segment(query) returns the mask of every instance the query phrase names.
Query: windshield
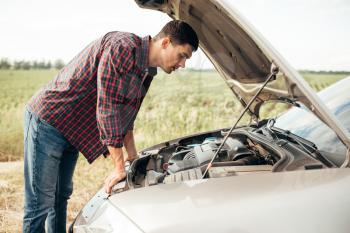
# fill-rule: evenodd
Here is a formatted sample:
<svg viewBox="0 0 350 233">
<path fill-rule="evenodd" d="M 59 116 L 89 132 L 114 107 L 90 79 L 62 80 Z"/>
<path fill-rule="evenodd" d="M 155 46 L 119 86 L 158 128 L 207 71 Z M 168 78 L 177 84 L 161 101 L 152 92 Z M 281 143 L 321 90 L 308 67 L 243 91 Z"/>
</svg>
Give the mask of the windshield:
<svg viewBox="0 0 350 233">
<path fill-rule="evenodd" d="M 333 131 L 326 125 L 318 119 L 315 115 L 305 108 L 298 108 L 294 107 L 277 119 L 275 126 L 287 130 L 316 144 L 321 153 L 337 165 L 339 166 L 344 162 L 346 154 L 346 148 Z M 338 119 L 345 128 L 350 132 L 350 76 L 344 79 L 318 93 L 320 97 L 331 111 Z"/>
</svg>

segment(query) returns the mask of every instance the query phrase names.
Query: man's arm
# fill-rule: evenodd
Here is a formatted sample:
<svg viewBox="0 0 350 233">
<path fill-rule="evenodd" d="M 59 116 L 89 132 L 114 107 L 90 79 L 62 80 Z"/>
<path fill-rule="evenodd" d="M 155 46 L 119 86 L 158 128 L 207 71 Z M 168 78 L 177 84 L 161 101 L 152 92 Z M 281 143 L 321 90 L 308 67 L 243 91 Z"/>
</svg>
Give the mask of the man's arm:
<svg viewBox="0 0 350 233">
<path fill-rule="evenodd" d="M 122 148 L 118 148 L 110 146 L 108 146 L 108 149 L 110 153 L 112 161 L 113 161 L 115 170 L 106 178 L 105 183 L 105 189 L 107 193 L 111 193 L 113 186 L 122 180 L 126 177 L 126 174 L 124 169 L 125 167 L 125 163 L 123 155 L 123 151 Z M 134 139 L 133 133 L 132 129 L 131 131 L 130 129 L 124 138 L 124 145 L 126 149 L 128 155 L 127 160 L 131 161 L 135 159 L 137 156 L 137 152 Z"/>
<path fill-rule="evenodd" d="M 134 160 L 137 156 L 137 151 L 136 149 L 134 137 L 133 130 L 129 130 L 125 137 L 124 138 L 123 143 L 126 149 L 128 155 L 126 160 L 130 161 Z"/>
<path fill-rule="evenodd" d="M 110 153 L 111 158 L 114 164 L 114 170 L 105 180 L 105 191 L 109 194 L 110 194 L 113 186 L 122 180 L 126 177 L 126 173 L 124 169 L 125 165 L 124 161 L 122 148 L 118 148 L 110 146 L 108 146 L 108 149 Z"/>
<path fill-rule="evenodd" d="M 124 161 L 122 149 L 123 145 L 122 126 L 120 111 L 124 103 L 121 95 L 123 92 L 123 85 L 125 73 L 129 72 L 134 63 L 134 58 L 132 50 L 119 44 L 114 43 L 105 47 L 101 55 L 97 76 L 97 87 L 98 91 L 97 104 L 97 111 L 96 115 L 102 143 L 107 146 L 115 167 L 110 175 L 105 180 L 105 189 L 107 193 L 110 193 L 113 186 L 125 178 L 126 174 L 124 168 Z"/>
</svg>

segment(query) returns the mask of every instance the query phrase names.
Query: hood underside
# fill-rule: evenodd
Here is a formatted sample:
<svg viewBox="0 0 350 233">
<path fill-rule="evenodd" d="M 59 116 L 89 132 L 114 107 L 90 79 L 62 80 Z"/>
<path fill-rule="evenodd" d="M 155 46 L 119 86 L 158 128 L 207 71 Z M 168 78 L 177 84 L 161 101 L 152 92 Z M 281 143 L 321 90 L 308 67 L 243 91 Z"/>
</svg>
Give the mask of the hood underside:
<svg viewBox="0 0 350 233">
<path fill-rule="evenodd" d="M 228 0 L 135 0 L 139 7 L 162 11 L 174 19 L 179 19 L 185 21 L 191 25 L 197 33 L 200 43 L 200 47 L 226 82 L 241 103 L 246 106 L 262 84 L 268 78 L 271 73 L 272 68 L 277 67 L 279 71 L 275 80 L 271 81 L 257 97 L 250 107 L 249 112 L 259 119 L 259 112 L 261 105 L 267 101 L 283 101 L 287 100 L 291 103 L 299 103 L 304 105 L 335 131 L 339 137 L 348 148 L 350 148 L 350 141 L 348 133 L 344 129 L 336 118 L 328 111 L 326 107 L 298 72 L 293 69 L 282 57 L 232 6 Z"/>
</svg>

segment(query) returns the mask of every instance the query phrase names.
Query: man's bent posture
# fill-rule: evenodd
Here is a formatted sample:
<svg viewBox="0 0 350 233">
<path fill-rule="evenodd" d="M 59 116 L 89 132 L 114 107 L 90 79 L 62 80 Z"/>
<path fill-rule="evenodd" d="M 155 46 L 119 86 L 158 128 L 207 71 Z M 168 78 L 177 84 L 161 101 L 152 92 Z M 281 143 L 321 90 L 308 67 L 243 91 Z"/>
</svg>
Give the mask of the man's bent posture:
<svg viewBox="0 0 350 233">
<path fill-rule="evenodd" d="M 45 231 L 45 222 L 47 218 L 48 232 L 66 232 L 66 219 L 67 201 L 73 190 L 72 179 L 79 151 L 83 154 L 90 164 L 102 154 L 111 156 L 115 168 L 105 180 L 105 191 L 110 194 L 113 186 L 125 178 L 124 161 L 122 149 L 124 145 L 127 152 L 127 160 L 133 160 L 137 155 L 133 133 L 133 124 L 141 104 L 155 74 L 157 66 L 162 68 L 166 73 L 170 73 L 180 67 L 185 67 L 185 62 L 198 47 L 198 39 L 196 33 L 187 23 L 180 21 L 170 21 L 153 39 L 149 36 L 141 38 L 131 33 L 121 32 L 111 32 L 90 44 L 59 72 L 57 76 L 35 95 L 31 99 L 26 106 L 24 130 L 25 196 L 23 231 L 37 233 Z"/>
</svg>

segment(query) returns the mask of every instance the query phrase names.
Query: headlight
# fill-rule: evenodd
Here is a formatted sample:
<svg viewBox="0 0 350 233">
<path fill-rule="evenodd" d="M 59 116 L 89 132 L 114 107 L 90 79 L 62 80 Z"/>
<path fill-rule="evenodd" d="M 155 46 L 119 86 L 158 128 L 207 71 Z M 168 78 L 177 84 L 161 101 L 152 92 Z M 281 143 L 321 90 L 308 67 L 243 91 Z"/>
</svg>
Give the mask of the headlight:
<svg viewBox="0 0 350 233">
<path fill-rule="evenodd" d="M 76 233 L 138 233 L 142 232 L 134 223 L 107 201 L 102 204 L 98 210 L 90 220 L 87 223 L 80 214 L 77 218 L 75 223 L 73 227 L 73 232 Z"/>
</svg>

